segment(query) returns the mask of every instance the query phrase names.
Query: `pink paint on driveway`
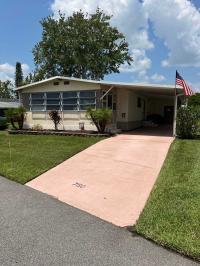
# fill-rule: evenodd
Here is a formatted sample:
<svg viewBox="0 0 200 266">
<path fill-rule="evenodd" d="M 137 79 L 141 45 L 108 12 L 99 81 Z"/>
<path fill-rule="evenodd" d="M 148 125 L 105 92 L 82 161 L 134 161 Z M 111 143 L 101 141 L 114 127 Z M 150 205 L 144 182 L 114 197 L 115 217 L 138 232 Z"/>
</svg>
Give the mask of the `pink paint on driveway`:
<svg viewBox="0 0 200 266">
<path fill-rule="evenodd" d="M 131 134 L 122 134 L 99 142 L 69 159 L 33 180 L 27 183 L 28 186 L 53 196 L 64 202 L 119 226 L 126 226 L 134 224 L 138 218 L 146 202 L 166 156 L 168 149 L 173 139 L 172 137 L 166 136 L 145 135 L 140 131 L 136 131 Z"/>
</svg>

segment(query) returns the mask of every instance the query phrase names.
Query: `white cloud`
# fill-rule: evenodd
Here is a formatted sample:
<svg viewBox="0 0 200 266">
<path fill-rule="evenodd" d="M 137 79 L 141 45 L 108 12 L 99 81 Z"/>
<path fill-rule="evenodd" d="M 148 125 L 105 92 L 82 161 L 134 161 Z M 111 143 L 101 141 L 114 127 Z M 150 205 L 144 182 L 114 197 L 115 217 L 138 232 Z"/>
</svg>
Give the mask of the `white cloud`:
<svg viewBox="0 0 200 266">
<path fill-rule="evenodd" d="M 95 12 L 96 8 L 99 7 L 104 10 L 107 14 L 112 14 L 113 16 L 111 20 L 112 25 L 116 26 L 124 33 L 129 44 L 130 52 L 134 60 L 131 66 L 125 65 L 120 68 L 121 71 L 130 72 L 140 75 L 145 75 L 147 71 L 151 66 L 151 62 L 150 58 L 146 55 L 146 50 L 152 49 L 154 45 L 150 40 L 148 34 L 148 23 L 147 16 L 142 4 L 137 0 L 76 0 L 55 0 L 51 7 L 54 14 L 57 18 L 59 10 L 60 11 L 68 16 L 71 15 L 74 11 L 78 11 L 81 9 L 82 11 L 90 13 Z"/>
<path fill-rule="evenodd" d="M 151 60 L 147 52 L 154 48 L 154 44 L 149 35 L 149 20 L 151 21 L 153 26 L 155 35 L 162 40 L 168 51 L 168 55 L 162 60 L 161 65 L 165 67 L 174 65 L 179 66 L 200 66 L 200 11 L 188 0 L 166 0 L 161 2 L 160 0 L 144 0 L 142 1 L 136 0 L 54 0 L 51 8 L 57 18 L 59 10 L 69 16 L 75 11 L 82 10 L 89 13 L 95 12 L 96 8 L 99 7 L 109 14 L 113 15 L 111 23 L 116 26 L 124 33 L 129 44 L 130 52 L 134 60 L 131 66 L 126 65 L 126 64 L 120 67 L 120 71 L 133 73 L 136 79 L 143 80 L 154 81 L 158 80 L 163 81 L 164 77 L 156 73 L 152 76 L 148 76 L 148 70 L 151 68 L 152 64 Z"/>
<path fill-rule="evenodd" d="M 30 68 L 27 64 L 23 64 L 21 65 L 24 77 L 28 75 L 30 72 Z"/>
<path fill-rule="evenodd" d="M 169 49 L 168 58 L 165 58 L 162 62 L 162 66 L 169 66 L 173 65 L 186 66 L 200 66 L 200 13 L 190 1 L 186 0 L 167 0 L 160 2 L 160 0 L 144 0 L 143 6 L 147 13 L 149 18 L 153 23 L 155 35 L 163 40 L 164 44 Z"/>
<path fill-rule="evenodd" d="M 7 63 L 3 63 L 5 64 L 1 64 L 0 67 L 0 73 L 4 73 L 8 75 L 12 75 L 14 73 L 15 69 L 15 67 Z"/>
<path fill-rule="evenodd" d="M 0 64 L 0 80 L 2 81 L 11 80 L 9 81 L 14 82 L 15 68 L 16 67 L 8 63 L 3 63 L 5 64 Z M 30 71 L 30 69 L 28 65 L 26 64 L 22 64 L 22 70 L 25 77 Z"/>
<path fill-rule="evenodd" d="M 130 73 L 132 72 L 140 74 L 140 75 L 145 72 L 145 74 L 147 70 L 150 69 L 151 65 L 151 61 L 146 55 L 144 50 L 136 49 L 132 49 L 133 64 L 130 68 L 130 66 L 126 64 L 120 67 L 120 71 L 124 72 L 128 72 Z"/>
<path fill-rule="evenodd" d="M 196 92 L 200 93 L 200 82 L 190 82 L 188 83 L 194 92 Z"/>
<path fill-rule="evenodd" d="M 151 76 L 151 80 L 155 82 L 161 82 L 167 79 L 164 77 L 164 76 L 157 73 L 156 73 Z"/>
<path fill-rule="evenodd" d="M 169 61 L 167 60 L 163 60 L 162 59 L 161 64 L 163 67 L 168 67 L 169 65 Z"/>
</svg>

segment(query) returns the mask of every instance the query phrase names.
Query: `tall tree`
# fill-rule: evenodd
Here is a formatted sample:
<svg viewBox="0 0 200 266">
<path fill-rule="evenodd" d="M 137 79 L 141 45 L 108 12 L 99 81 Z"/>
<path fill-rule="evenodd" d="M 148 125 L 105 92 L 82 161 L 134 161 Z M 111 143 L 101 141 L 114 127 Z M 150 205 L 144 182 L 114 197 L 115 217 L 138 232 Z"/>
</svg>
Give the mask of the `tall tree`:
<svg viewBox="0 0 200 266">
<path fill-rule="evenodd" d="M 16 63 L 15 79 L 15 87 L 18 87 L 23 85 L 23 73 L 21 65 L 21 63 L 19 62 Z"/>
<path fill-rule="evenodd" d="M 14 98 L 14 94 L 13 87 L 11 81 L 0 81 L 0 98 Z"/>
<path fill-rule="evenodd" d="M 23 84 L 26 85 L 31 83 L 34 82 L 34 74 L 33 74 L 30 72 L 25 78 Z"/>
<path fill-rule="evenodd" d="M 85 14 L 81 11 L 73 13 L 73 15 L 66 18 L 64 14 L 59 13 L 59 17 L 56 21 L 53 16 L 49 16 L 41 21 L 42 29 L 43 27 L 42 40 L 36 44 L 33 50 L 34 61 L 36 66 L 36 79 L 40 80 L 41 79 L 57 75 L 62 75 L 88 79 L 95 79 L 99 80 L 104 78 L 104 75 L 119 72 L 120 65 L 126 63 L 131 64 L 132 59 L 129 54 L 128 45 L 123 34 L 119 32 L 117 28 L 110 25 L 111 16 L 104 14 L 102 10 L 97 9 L 95 14 Z"/>
</svg>

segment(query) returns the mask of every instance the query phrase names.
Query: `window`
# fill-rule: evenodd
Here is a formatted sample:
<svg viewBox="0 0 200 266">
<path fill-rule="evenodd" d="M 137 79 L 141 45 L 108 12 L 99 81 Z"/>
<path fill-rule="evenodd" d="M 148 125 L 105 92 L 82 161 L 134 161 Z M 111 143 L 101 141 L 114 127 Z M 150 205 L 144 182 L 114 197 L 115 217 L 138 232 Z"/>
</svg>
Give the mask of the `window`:
<svg viewBox="0 0 200 266">
<path fill-rule="evenodd" d="M 60 97 L 60 92 L 47 92 L 46 94 L 47 98 L 52 99 L 59 99 Z"/>
<path fill-rule="evenodd" d="M 96 97 L 96 91 L 81 91 L 80 94 L 80 99 L 81 97 L 84 98 L 92 98 Z"/>
<path fill-rule="evenodd" d="M 45 106 L 43 105 L 32 105 L 31 108 L 32 111 L 45 111 Z"/>
<path fill-rule="evenodd" d="M 71 110 L 78 110 L 78 92 L 74 92 L 70 91 L 72 92 L 63 92 L 63 99 L 62 103 L 63 105 L 63 109 L 64 111 Z"/>
<path fill-rule="evenodd" d="M 89 107 L 94 108 L 96 107 L 96 91 L 81 91 L 79 94 L 79 110 L 87 110 Z"/>
<path fill-rule="evenodd" d="M 63 105 L 73 104 L 77 104 L 77 98 L 67 98 L 69 99 L 65 98 L 67 99 L 63 99 Z"/>
<path fill-rule="evenodd" d="M 61 110 L 61 103 L 60 96 L 60 92 L 47 92 L 46 95 L 46 107 L 47 111 L 54 110 Z"/>
<path fill-rule="evenodd" d="M 44 104 L 44 99 L 32 99 L 32 104 Z"/>
<path fill-rule="evenodd" d="M 64 85 L 69 85 L 71 83 L 68 81 L 64 81 Z"/>
<path fill-rule="evenodd" d="M 32 93 L 32 99 L 44 99 L 44 93 Z"/>
<path fill-rule="evenodd" d="M 48 99 L 47 97 L 47 104 L 52 105 L 59 105 L 60 101 L 60 99 Z"/>
<path fill-rule="evenodd" d="M 88 105 L 91 104 L 95 104 L 95 98 L 80 98 L 80 104 L 84 104 Z"/>
<path fill-rule="evenodd" d="M 63 98 L 77 98 L 78 96 L 76 91 L 73 91 L 69 92 L 63 92 Z"/>
<path fill-rule="evenodd" d="M 59 84 L 59 82 L 54 82 L 54 84 L 53 82 L 54 86 L 58 86 Z"/>
<path fill-rule="evenodd" d="M 34 111 L 45 111 L 45 94 L 43 93 L 32 93 L 30 97 L 30 102 L 31 110 Z"/>
<path fill-rule="evenodd" d="M 114 111 L 116 110 L 116 103 L 117 99 L 116 98 L 116 94 L 112 92 L 110 92 L 106 94 L 106 91 L 102 91 L 102 96 L 104 96 L 102 100 L 102 107 L 104 108 L 108 108 Z"/>
<path fill-rule="evenodd" d="M 74 110 L 78 110 L 78 106 L 76 105 L 63 105 L 63 111 Z"/>
<path fill-rule="evenodd" d="M 48 111 L 52 110 L 67 111 L 72 111 L 87 110 L 88 108 L 89 107 L 96 108 L 96 91 L 71 91 L 67 92 L 56 92 L 36 93 L 32 93 L 30 96 L 30 101 L 31 111 Z"/>
<path fill-rule="evenodd" d="M 59 112 L 60 108 L 60 105 L 47 105 L 46 108 L 47 111 L 56 110 L 58 110 Z"/>
</svg>

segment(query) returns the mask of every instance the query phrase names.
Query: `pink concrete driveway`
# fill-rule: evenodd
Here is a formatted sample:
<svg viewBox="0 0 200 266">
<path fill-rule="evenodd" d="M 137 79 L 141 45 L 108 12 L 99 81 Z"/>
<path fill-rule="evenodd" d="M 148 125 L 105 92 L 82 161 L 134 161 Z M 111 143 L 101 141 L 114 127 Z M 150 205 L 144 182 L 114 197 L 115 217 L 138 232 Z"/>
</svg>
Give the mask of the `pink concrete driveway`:
<svg viewBox="0 0 200 266">
<path fill-rule="evenodd" d="M 173 138 L 169 136 L 161 136 L 153 134 L 143 134 L 143 131 L 136 131 L 131 134 L 122 134 L 102 141 L 92 146 L 31 181 L 27 185 L 35 189 L 53 196 L 64 202 L 119 226 L 126 226 L 134 224 L 138 218 L 148 198 L 150 192 L 158 175 L 168 150 Z"/>
</svg>

